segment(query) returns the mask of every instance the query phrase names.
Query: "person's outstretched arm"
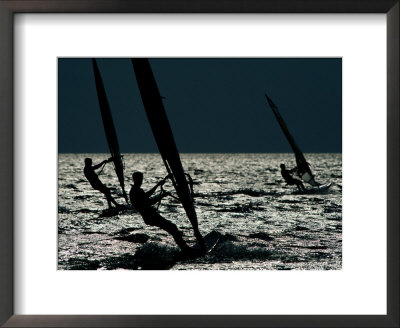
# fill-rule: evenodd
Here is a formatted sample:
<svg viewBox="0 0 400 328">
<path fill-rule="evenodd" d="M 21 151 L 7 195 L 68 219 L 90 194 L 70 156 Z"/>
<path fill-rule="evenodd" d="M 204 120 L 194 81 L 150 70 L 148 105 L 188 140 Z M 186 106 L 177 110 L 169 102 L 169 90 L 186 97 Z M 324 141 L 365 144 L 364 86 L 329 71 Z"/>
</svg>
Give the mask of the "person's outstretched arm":
<svg viewBox="0 0 400 328">
<path fill-rule="evenodd" d="M 93 166 L 94 171 L 95 170 L 101 167 L 102 165 L 107 163 L 110 162 L 110 159 L 106 160 L 105 160 L 98 164 Z"/>
<path fill-rule="evenodd" d="M 150 205 L 154 205 L 155 204 L 168 195 L 168 193 L 166 192 L 164 192 L 150 199 L 149 200 Z"/>
<path fill-rule="evenodd" d="M 158 187 L 159 186 L 163 185 L 165 183 L 165 179 L 164 179 L 160 181 L 153 187 L 153 188 L 146 192 L 146 196 L 149 198 L 156 190 Z"/>
<path fill-rule="evenodd" d="M 156 184 L 153 188 L 146 192 L 146 195 L 148 198 L 154 193 L 158 186 L 162 186 L 170 176 L 171 175 L 167 175 L 167 176 Z"/>
</svg>

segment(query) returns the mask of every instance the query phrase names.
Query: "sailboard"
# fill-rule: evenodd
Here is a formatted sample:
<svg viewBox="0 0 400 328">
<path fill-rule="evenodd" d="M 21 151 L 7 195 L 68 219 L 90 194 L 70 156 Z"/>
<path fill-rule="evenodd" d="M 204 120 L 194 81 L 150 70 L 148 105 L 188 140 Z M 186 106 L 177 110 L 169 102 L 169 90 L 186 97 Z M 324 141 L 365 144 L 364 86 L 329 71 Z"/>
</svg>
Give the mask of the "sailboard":
<svg viewBox="0 0 400 328">
<path fill-rule="evenodd" d="M 127 203 L 129 204 L 127 195 L 125 189 L 124 183 L 123 166 L 122 158 L 120 152 L 118 140 L 112 117 L 111 111 L 104 87 L 103 81 L 101 77 L 100 72 L 95 59 L 93 57 L 92 61 L 94 72 L 96 88 L 99 102 L 100 110 L 104 128 L 105 133 L 111 155 L 113 159 L 114 168 L 123 192 L 123 195 Z"/>
<path fill-rule="evenodd" d="M 295 155 L 296 162 L 297 166 L 297 173 L 300 178 L 304 181 L 308 183 L 313 186 L 320 186 L 320 184 L 315 181 L 314 176 L 312 172 L 309 164 L 306 160 L 302 152 L 296 143 L 293 137 L 290 133 L 285 122 L 279 112 L 277 107 L 269 97 L 265 94 L 267 101 L 273 112 L 279 124 L 291 147 Z"/>
<path fill-rule="evenodd" d="M 215 230 L 212 230 L 211 232 L 204 236 L 205 248 L 205 253 L 210 253 L 218 243 L 221 237 L 221 233 Z M 201 247 L 199 243 L 196 243 L 193 248 L 197 250 L 200 250 L 200 246 Z"/>
<path fill-rule="evenodd" d="M 216 230 L 212 230 L 212 231 L 205 235 L 203 239 L 204 239 L 204 248 L 202 248 L 200 243 L 198 242 L 193 246 L 192 251 L 193 252 L 187 253 L 182 251 L 175 256 L 176 261 L 183 261 L 192 260 L 203 256 L 208 254 L 212 252 L 214 248 L 215 248 L 222 238 L 222 234 Z"/>
<path fill-rule="evenodd" d="M 301 191 L 297 190 L 292 193 L 297 194 L 323 194 L 327 192 L 332 185 L 332 183 L 325 183 L 327 184 L 322 184 L 318 186 L 314 187 L 311 187 Z"/>
<path fill-rule="evenodd" d="M 199 230 L 197 216 L 193 202 L 193 196 L 188 184 L 171 128 L 165 110 L 152 69 L 147 58 L 136 58 L 131 60 L 141 96 L 147 116 L 157 145 L 167 171 L 171 175 L 171 179 L 180 201 L 181 202 L 194 230 L 194 233 L 198 241 L 204 245 L 204 241 Z"/>
</svg>

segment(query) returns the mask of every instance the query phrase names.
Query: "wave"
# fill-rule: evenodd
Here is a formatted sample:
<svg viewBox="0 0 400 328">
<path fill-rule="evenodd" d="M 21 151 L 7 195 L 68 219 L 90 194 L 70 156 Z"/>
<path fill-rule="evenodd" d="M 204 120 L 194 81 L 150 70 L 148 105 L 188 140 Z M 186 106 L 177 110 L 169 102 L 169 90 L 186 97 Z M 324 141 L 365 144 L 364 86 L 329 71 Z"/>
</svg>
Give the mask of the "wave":
<svg viewBox="0 0 400 328">
<path fill-rule="evenodd" d="M 335 204 L 330 204 L 332 205 L 328 205 L 324 207 L 323 212 L 326 213 L 341 213 L 342 211 L 342 210 L 341 206 L 339 206 Z"/>
<path fill-rule="evenodd" d="M 230 207 L 219 208 L 214 211 L 218 212 L 224 212 L 243 213 L 247 213 L 256 210 L 264 210 L 264 208 L 251 203 L 249 204 L 235 204 L 234 206 Z M 218 205 L 218 207 L 221 207 L 221 205 Z"/>
<path fill-rule="evenodd" d="M 176 261 L 177 257 L 180 252 L 177 248 L 165 245 L 153 243 L 147 243 L 140 248 L 140 249 L 136 251 L 134 256 L 135 262 L 139 269 L 148 270 L 164 270 L 172 268 Z"/>
<path fill-rule="evenodd" d="M 119 231 L 113 234 L 116 236 L 124 236 L 128 235 L 132 232 L 138 229 L 131 227 L 130 228 L 126 228 L 122 229 Z"/>
<path fill-rule="evenodd" d="M 134 255 L 127 253 L 126 253 L 119 256 L 113 257 L 109 257 L 105 259 L 101 262 L 101 267 L 108 270 L 122 269 L 137 270 L 138 270 L 138 266 Z"/>
<path fill-rule="evenodd" d="M 134 213 L 138 213 L 137 212 L 132 206 L 128 205 L 121 205 L 118 207 L 108 208 L 101 211 L 99 218 L 107 217 L 111 217 L 116 216 L 120 214 Z"/>
<path fill-rule="evenodd" d="M 63 187 L 67 188 L 77 190 L 79 189 L 73 184 L 68 184 Z"/>
<path fill-rule="evenodd" d="M 82 231 L 82 234 L 87 235 L 103 235 L 107 234 L 105 232 L 97 231 Z"/>
<path fill-rule="evenodd" d="M 66 213 L 70 213 L 71 211 L 67 208 L 63 206 L 59 206 L 58 209 L 58 213 L 62 213 L 60 214 Z"/>
<path fill-rule="evenodd" d="M 100 268 L 100 261 L 96 260 L 89 260 L 85 258 L 70 258 L 66 264 L 66 268 L 64 269 L 71 270 L 96 270 Z M 62 265 L 62 263 L 59 264 Z"/>
<path fill-rule="evenodd" d="M 93 210 L 85 208 L 83 208 L 81 209 L 72 211 L 70 212 L 77 213 L 98 213 L 98 211 L 97 210 Z"/>
<path fill-rule="evenodd" d="M 216 197 L 220 197 L 238 195 L 242 194 L 243 195 L 254 197 L 272 196 L 283 195 L 283 193 L 275 191 L 254 190 L 246 188 L 247 189 L 242 189 L 227 191 L 218 192 L 202 193 L 197 193 L 196 192 L 195 197 L 203 198 Z"/>
<path fill-rule="evenodd" d="M 342 217 L 340 216 L 336 217 L 329 217 L 325 218 L 328 220 L 337 221 L 342 221 Z"/>
<path fill-rule="evenodd" d="M 274 253 L 270 250 L 265 247 L 255 246 L 257 247 L 249 247 L 246 245 L 242 245 L 231 242 L 224 242 L 218 244 L 213 251 L 213 260 L 216 262 L 237 261 L 254 260 L 266 260 Z"/>
<path fill-rule="evenodd" d="M 309 231 L 310 229 L 306 227 L 300 226 L 296 226 L 295 231 Z"/>
<path fill-rule="evenodd" d="M 286 211 L 287 212 L 294 212 L 292 211 L 296 210 L 296 208 L 288 207 L 281 206 L 277 205 L 278 206 L 273 206 L 273 208 L 280 212 Z"/>
<path fill-rule="evenodd" d="M 248 238 L 259 239 L 266 241 L 270 241 L 274 240 L 274 238 L 270 236 L 266 233 L 260 232 L 256 233 L 253 233 L 248 236 Z"/>
<path fill-rule="evenodd" d="M 276 201 L 280 203 L 294 204 L 299 203 L 299 200 L 297 199 L 280 199 Z"/>
<path fill-rule="evenodd" d="M 219 240 L 219 243 L 221 243 L 229 241 L 237 241 L 239 240 L 238 237 L 235 236 L 231 234 L 227 233 L 226 234 L 222 234 Z"/>
<path fill-rule="evenodd" d="M 78 195 L 73 197 L 75 201 L 76 200 L 86 200 L 92 197 L 93 196 L 87 195 Z"/>
<path fill-rule="evenodd" d="M 139 233 L 137 234 L 131 234 L 123 236 L 118 236 L 113 239 L 117 240 L 126 241 L 128 242 L 137 243 L 143 244 L 147 242 L 150 238 L 148 235 Z"/>
</svg>

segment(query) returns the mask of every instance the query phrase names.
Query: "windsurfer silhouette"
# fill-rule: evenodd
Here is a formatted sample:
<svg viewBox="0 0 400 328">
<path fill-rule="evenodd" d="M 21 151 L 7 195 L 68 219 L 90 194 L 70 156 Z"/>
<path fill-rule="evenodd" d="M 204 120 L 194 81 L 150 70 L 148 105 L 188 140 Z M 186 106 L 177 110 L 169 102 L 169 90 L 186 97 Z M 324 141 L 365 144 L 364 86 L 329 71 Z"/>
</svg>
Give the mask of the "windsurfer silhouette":
<svg viewBox="0 0 400 328">
<path fill-rule="evenodd" d="M 112 157 L 107 160 L 105 160 L 98 164 L 92 166 L 92 159 L 90 158 L 85 158 L 84 163 L 85 161 L 84 174 L 85 176 L 89 182 L 93 189 L 97 190 L 101 192 L 105 195 L 108 205 L 109 209 L 113 208 L 114 207 L 110 204 L 112 203 L 117 207 L 122 206 L 119 204 L 112 198 L 110 189 L 101 182 L 96 173 L 95 170 L 99 169 L 101 166 L 113 160 Z"/>
<path fill-rule="evenodd" d="M 176 225 L 162 217 L 152 205 L 153 205 L 169 194 L 167 192 L 163 191 L 157 196 L 150 198 L 153 193 L 155 192 L 158 187 L 163 185 L 169 177 L 169 175 L 157 183 L 153 188 L 146 192 L 141 187 L 143 180 L 143 172 L 134 172 L 132 176 L 134 184 L 133 184 L 129 194 L 131 203 L 136 210 L 140 213 L 144 221 L 147 225 L 159 227 L 169 233 L 174 239 L 176 243 L 185 254 L 192 254 L 196 251 L 189 247 L 183 239 L 183 233 L 178 229 Z"/>
<path fill-rule="evenodd" d="M 289 170 L 286 169 L 285 164 L 281 164 L 280 167 L 282 176 L 288 185 L 296 185 L 300 192 L 301 191 L 305 191 L 305 188 L 303 184 L 300 180 L 293 178 L 292 174 L 293 174 L 296 169 L 296 168 Z"/>
</svg>

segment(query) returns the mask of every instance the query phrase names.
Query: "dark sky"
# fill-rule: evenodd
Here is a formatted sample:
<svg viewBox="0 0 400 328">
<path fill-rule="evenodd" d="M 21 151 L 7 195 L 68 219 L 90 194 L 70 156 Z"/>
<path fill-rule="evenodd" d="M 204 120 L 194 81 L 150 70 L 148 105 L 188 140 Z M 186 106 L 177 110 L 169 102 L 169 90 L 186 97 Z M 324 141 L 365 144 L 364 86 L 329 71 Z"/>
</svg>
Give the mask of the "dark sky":
<svg viewBox="0 0 400 328">
<path fill-rule="evenodd" d="M 266 92 L 279 109 L 299 147 L 304 152 L 342 152 L 342 62 L 340 58 L 311 59 L 237 58 L 228 59 L 201 58 L 155 58 L 149 60 L 161 94 L 164 98 L 164 104 L 174 135 L 178 150 L 183 153 L 197 152 L 246 153 L 291 152 L 290 147 L 279 126 L 264 96 Z M 107 153 L 108 149 L 100 114 L 91 59 L 61 58 L 58 63 L 58 144 L 60 153 Z M 158 152 L 143 106 L 130 59 L 124 58 L 112 59 L 97 59 L 109 101 L 122 153 L 137 153 Z"/>
</svg>

